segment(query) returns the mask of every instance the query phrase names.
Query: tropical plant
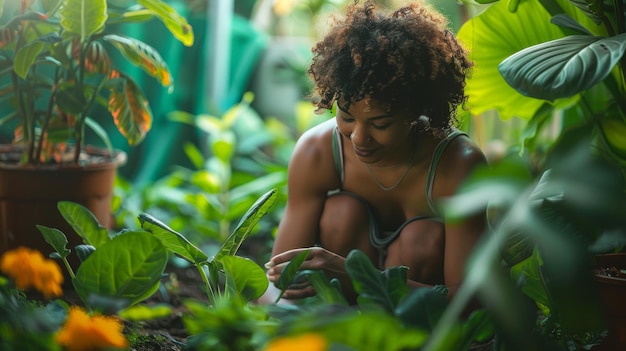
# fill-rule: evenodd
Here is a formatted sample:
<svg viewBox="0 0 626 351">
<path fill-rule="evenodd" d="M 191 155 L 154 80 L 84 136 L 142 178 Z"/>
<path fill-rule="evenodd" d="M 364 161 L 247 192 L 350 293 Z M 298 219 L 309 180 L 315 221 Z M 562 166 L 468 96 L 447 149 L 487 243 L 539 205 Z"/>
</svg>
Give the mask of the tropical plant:
<svg viewBox="0 0 626 351">
<path fill-rule="evenodd" d="M 163 22 L 175 38 L 189 47 L 193 42 L 193 31 L 185 19 L 166 3 L 160 0 L 137 0 L 138 5 L 124 8 L 113 6 L 106 0 L 42 0 L 8 1 L 0 0 L 0 15 L 8 20 L 0 22 L 0 101 L 12 107 L 0 123 L 14 128 L 14 143 L 22 145 L 21 163 L 34 164 L 53 162 L 72 162 L 78 165 L 84 147 L 86 126 L 102 139 L 112 156 L 112 146 L 105 131 L 96 120 L 100 117 L 92 115 L 95 105 L 99 104 L 106 107 L 120 132 L 132 146 L 140 143 L 151 127 L 152 115 L 148 102 L 134 79 L 115 66 L 109 52 L 114 47 L 131 63 L 140 67 L 165 87 L 173 88 L 173 81 L 167 65 L 156 50 L 138 39 L 112 32 L 112 25 L 144 21 L 155 18 Z"/>
<path fill-rule="evenodd" d="M 458 35 L 470 50 L 472 58 L 476 63 L 475 73 L 467 83 L 468 107 L 475 116 L 495 108 L 501 118 L 520 117 L 528 121 L 520 140 L 521 150 L 548 152 L 561 140 L 577 140 L 588 138 L 592 147 L 622 166 L 626 165 L 626 146 L 623 136 L 626 131 L 626 61 L 623 56 L 626 48 L 625 4 L 623 0 L 540 0 L 504 1 L 478 0 L 482 4 L 488 4 L 484 10 L 463 25 Z M 547 137 L 542 132 L 546 126 L 553 125 L 555 120 L 562 126 L 559 135 Z"/>
</svg>

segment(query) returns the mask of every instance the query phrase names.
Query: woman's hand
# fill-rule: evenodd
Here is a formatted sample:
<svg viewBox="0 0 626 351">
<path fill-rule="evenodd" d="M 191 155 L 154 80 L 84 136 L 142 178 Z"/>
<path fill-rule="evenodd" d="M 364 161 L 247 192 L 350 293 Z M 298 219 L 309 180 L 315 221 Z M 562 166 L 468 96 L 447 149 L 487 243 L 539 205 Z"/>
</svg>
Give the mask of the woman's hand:
<svg viewBox="0 0 626 351">
<path fill-rule="evenodd" d="M 304 251 L 308 250 L 310 251 L 307 257 L 298 270 L 323 270 L 329 279 L 334 277 L 341 278 L 346 276 L 345 269 L 345 258 L 320 247 L 311 247 L 288 250 L 273 257 L 264 265 L 268 269 L 267 274 L 269 281 L 275 284 L 278 282 L 281 272 L 295 256 Z M 315 291 L 308 282 L 297 282 L 289 287 L 285 292 L 282 297 L 286 299 L 296 299 L 308 297 L 315 295 Z"/>
</svg>

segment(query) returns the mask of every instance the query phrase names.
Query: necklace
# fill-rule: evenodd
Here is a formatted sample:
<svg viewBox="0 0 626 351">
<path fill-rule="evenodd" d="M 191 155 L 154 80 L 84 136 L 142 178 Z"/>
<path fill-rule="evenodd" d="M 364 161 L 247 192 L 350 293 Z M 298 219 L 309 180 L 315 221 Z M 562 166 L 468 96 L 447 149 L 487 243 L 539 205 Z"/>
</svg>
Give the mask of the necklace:
<svg viewBox="0 0 626 351">
<path fill-rule="evenodd" d="M 399 186 L 404 178 L 412 167 L 418 153 L 416 149 L 413 155 L 409 163 L 409 164 L 404 172 L 396 182 L 396 183 L 388 187 L 383 184 L 382 183 L 376 176 L 372 170 L 369 164 L 366 164 L 366 168 L 367 168 L 369 173 L 372 177 L 381 190 L 386 191 L 390 191 L 394 189 Z"/>
</svg>

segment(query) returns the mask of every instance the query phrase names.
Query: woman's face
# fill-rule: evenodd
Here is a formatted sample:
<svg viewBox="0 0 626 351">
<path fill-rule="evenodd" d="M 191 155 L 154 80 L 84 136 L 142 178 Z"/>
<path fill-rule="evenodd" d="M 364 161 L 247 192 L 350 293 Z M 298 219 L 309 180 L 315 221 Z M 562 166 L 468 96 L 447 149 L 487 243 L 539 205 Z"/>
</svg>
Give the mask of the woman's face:
<svg viewBox="0 0 626 351">
<path fill-rule="evenodd" d="M 416 141 L 410 127 L 411 118 L 406 114 L 401 114 L 390 112 L 373 101 L 364 99 L 350 104 L 349 110 L 345 110 L 341 101 L 337 103 L 336 118 L 340 132 L 351 141 L 356 156 L 362 163 L 375 164 L 380 166 L 393 165 L 404 162 L 413 154 Z"/>
</svg>

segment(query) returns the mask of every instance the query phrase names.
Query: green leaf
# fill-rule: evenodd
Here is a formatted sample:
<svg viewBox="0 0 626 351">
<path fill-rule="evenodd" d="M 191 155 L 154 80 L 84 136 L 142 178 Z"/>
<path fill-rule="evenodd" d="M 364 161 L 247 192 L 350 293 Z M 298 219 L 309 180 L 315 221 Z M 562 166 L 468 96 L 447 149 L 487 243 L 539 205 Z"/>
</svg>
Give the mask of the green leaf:
<svg viewBox="0 0 626 351">
<path fill-rule="evenodd" d="M 510 272 L 512 280 L 521 284 L 522 291 L 528 296 L 536 302 L 551 309 L 552 307 L 542 280 L 540 271 L 543 264 L 539 251 L 535 248 L 532 255 L 511 268 Z"/>
<path fill-rule="evenodd" d="M 230 256 L 235 254 L 243 242 L 248 236 L 262 217 L 266 214 L 274 203 L 277 196 L 276 189 L 272 189 L 260 197 L 250 208 L 244 215 L 237 226 L 225 241 L 213 259 L 218 261 L 225 256 Z"/>
<path fill-rule="evenodd" d="M 194 34 L 191 26 L 184 17 L 183 17 L 165 2 L 158 0 L 138 0 L 138 3 L 153 12 L 156 17 L 160 19 L 172 34 L 172 35 L 186 46 L 192 46 L 194 41 Z"/>
<path fill-rule="evenodd" d="M 324 272 L 319 270 L 305 270 L 299 272 L 295 278 L 296 281 L 301 276 L 306 276 L 316 292 L 316 296 L 320 298 L 325 303 L 331 305 L 343 305 L 347 306 L 349 305 L 340 289 L 340 283 L 337 281 L 329 280 Z"/>
<path fill-rule="evenodd" d="M 82 263 L 89 255 L 95 251 L 95 247 L 91 245 L 87 245 L 83 244 L 82 245 L 78 245 L 75 247 L 76 253 Z"/>
<path fill-rule="evenodd" d="M 36 41 L 25 45 L 16 52 L 15 57 L 14 70 L 21 78 L 25 79 L 27 75 L 30 68 L 39 54 L 40 54 L 44 47 L 44 43 L 40 41 Z"/>
<path fill-rule="evenodd" d="M 594 36 L 574 35 L 542 43 L 522 50 L 505 59 L 498 67 L 500 72 L 506 81 L 523 95 L 552 101 L 561 98 L 570 97 L 597 84 L 607 77 L 622 57 L 626 48 L 626 33 L 606 38 Z"/>
<path fill-rule="evenodd" d="M 139 302 L 148 297 L 148 293 L 153 293 L 160 280 L 168 261 L 168 256 L 165 246 L 154 236 L 145 232 L 127 232 L 117 236 L 94 252 L 80 265 L 73 282 L 77 292 L 85 303 L 90 295 L 95 295 L 128 300 L 131 305 Z"/>
<path fill-rule="evenodd" d="M 139 215 L 138 218 L 142 228 L 148 232 L 151 233 L 163 243 L 167 249 L 193 264 L 199 264 L 208 261 L 208 256 L 195 246 L 181 234 L 175 231 L 168 226 L 152 216 L 145 213 Z"/>
<path fill-rule="evenodd" d="M 62 258 L 65 258 L 72 252 L 66 248 L 68 242 L 67 238 L 64 233 L 59 230 L 54 228 L 50 228 L 42 225 L 36 225 L 37 229 L 40 231 L 43 236 L 45 241 L 49 243 L 58 255 Z"/>
<path fill-rule="evenodd" d="M 308 256 L 311 250 L 304 250 L 298 254 L 292 259 L 289 262 L 283 269 L 278 280 L 274 285 L 281 291 L 281 295 L 293 282 L 301 266 Z"/>
<path fill-rule="evenodd" d="M 159 304 L 150 306 L 143 304 L 139 305 L 136 305 L 123 310 L 118 313 L 121 318 L 137 322 L 156 319 L 163 318 L 170 316 L 173 312 L 172 306 L 165 304 Z"/>
<path fill-rule="evenodd" d="M 66 32 L 72 33 L 80 36 L 82 43 L 88 37 L 103 30 L 107 17 L 107 4 L 106 0 L 64 0 L 60 12 L 60 24 Z"/>
<path fill-rule="evenodd" d="M 218 133 L 210 135 L 210 143 L 212 152 L 214 155 L 225 163 L 230 164 L 236 148 L 237 142 L 236 135 L 232 131 L 228 130 L 222 130 Z"/>
<path fill-rule="evenodd" d="M 110 93 L 108 108 L 120 133 L 125 137 L 130 145 L 137 145 L 144 139 L 151 127 L 153 116 L 147 100 L 135 82 L 130 77 L 122 76 L 118 82 L 121 82 L 120 86 L 110 88 Z"/>
<path fill-rule="evenodd" d="M 533 181 L 532 176 L 525 160 L 517 155 L 511 155 L 504 158 L 499 162 L 490 166 L 479 167 L 473 172 L 461 186 L 455 195 L 442 201 L 441 203 L 446 214 L 446 218 L 450 220 L 455 220 L 465 218 L 478 212 L 483 210 L 490 205 L 501 207 L 510 205 L 518 198 L 520 193 Z"/>
<path fill-rule="evenodd" d="M 57 208 L 65 220 L 82 239 L 84 242 L 97 248 L 104 244 L 110 240 L 107 229 L 100 225 L 94 214 L 87 208 L 77 203 L 69 201 L 59 201 L 57 204 Z"/>
<path fill-rule="evenodd" d="M 368 303 L 372 302 L 380 305 L 390 312 L 394 310 L 396 306 L 390 293 L 387 289 L 387 285 L 383 273 L 376 269 L 366 254 L 359 250 L 352 250 L 348 255 L 346 259 L 346 270 L 352 280 L 355 291 L 359 294 L 359 302 Z"/>
<path fill-rule="evenodd" d="M 558 26 L 550 23 L 550 15 L 541 5 L 541 1 L 521 1 L 516 12 L 512 13 L 508 10 L 506 1 L 500 1 L 491 5 L 484 11 L 463 24 L 458 33 L 458 39 L 470 50 L 470 57 L 475 63 L 475 68 L 467 83 L 466 92 L 469 96 L 467 106 L 473 114 L 479 114 L 496 108 L 503 120 L 516 116 L 529 120 L 543 104 L 543 100 L 527 97 L 519 93 L 506 82 L 498 70 L 498 65 L 506 58 L 525 48 L 565 36 Z M 565 13 L 580 23 L 596 35 L 603 35 L 603 30 L 599 27 L 566 0 L 556 0 Z M 569 99 L 554 101 L 555 106 L 565 106 L 572 103 Z"/>
<path fill-rule="evenodd" d="M 137 39 L 113 34 L 103 36 L 103 38 L 117 48 L 123 56 L 133 64 L 139 67 L 151 76 L 157 79 L 163 86 L 170 87 L 173 85 L 173 80 L 167 64 L 158 52 L 151 46 Z"/>
<path fill-rule="evenodd" d="M 109 138 L 106 130 L 95 120 L 89 117 L 85 117 L 85 125 L 89 127 L 93 131 L 95 135 L 99 137 L 100 139 L 105 145 L 110 155 L 114 155 L 114 151 L 113 146 Z"/>
<path fill-rule="evenodd" d="M 226 285 L 227 291 L 248 301 L 258 298 L 267 290 L 269 283 L 264 271 L 258 264 L 251 260 L 246 258 L 235 256 L 224 256 L 221 261 L 226 277 Z"/>
<path fill-rule="evenodd" d="M 440 292 L 433 288 L 420 288 L 412 291 L 399 303 L 395 309 L 394 313 L 402 322 L 406 326 L 414 327 L 426 330 L 432 330 L 448 305 L 447 294 Z"/>
<path fill-rule="evenodd" d="M 401 325 L 398 319 L 393 316 L 384 313 L 376 312 L 352 313 L 348 312 L 341 315 L 319 316 L 304 316 L 316 319 L 312 323 L 318 324 L 311 326 L 305 324 L 307 332 L 320 332 L 331 343 L 335 343 L 348 347 L 352 350 L 383 350 L 388 351 L 417 350 L 426 342 L 428 334 L 421 330 L 413 328 L 406 328 Z"/>
<path fill-rule="evenodd" d="M 88 102 L 85 96 L 85 89 L 73 83 L 66 82 L 68 84 L 60 84 L 59 89 L 56 96 L 56 101 L 59 108 L 63 111 L 69 114 L 75 115 L 79 114 L 86 109 Z"/>
</svg>

